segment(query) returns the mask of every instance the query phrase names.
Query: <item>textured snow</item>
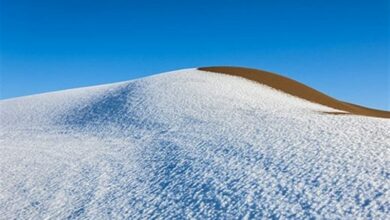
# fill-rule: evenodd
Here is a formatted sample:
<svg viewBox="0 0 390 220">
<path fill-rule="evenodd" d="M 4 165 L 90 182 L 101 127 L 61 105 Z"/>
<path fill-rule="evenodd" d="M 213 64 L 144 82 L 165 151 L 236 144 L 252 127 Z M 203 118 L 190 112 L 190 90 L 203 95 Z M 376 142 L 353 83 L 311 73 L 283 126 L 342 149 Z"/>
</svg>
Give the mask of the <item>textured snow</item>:
<svg viewBox="0 0 390 220">
<path fill-rule="evenodd" d="M 237 77 L 188 69 L 131 81 L 108 85 L 71 90 L 0 101 L 0 219 L 64 219 L 113 219 L 193 218 L 197 219 L 216 218 L 220 219 L 299 218 L 354 218 L 390 219 L 390 120 L 369 117 L 345 115 L 331 115 L 320 113 L 337 110 L 305 101 L 260 84 Z"/>
</svg>

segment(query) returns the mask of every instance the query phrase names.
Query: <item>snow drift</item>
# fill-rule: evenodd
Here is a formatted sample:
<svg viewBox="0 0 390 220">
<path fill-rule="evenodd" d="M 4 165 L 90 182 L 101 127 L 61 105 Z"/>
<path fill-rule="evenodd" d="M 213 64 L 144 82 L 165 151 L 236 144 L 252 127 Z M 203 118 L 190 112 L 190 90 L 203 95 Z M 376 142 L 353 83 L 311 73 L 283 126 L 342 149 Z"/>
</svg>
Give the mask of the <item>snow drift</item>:
<svg viewBox="0 0 390 220">
<path fill-rule="evenodd" d="M 353 115 L 338 115 L 321 113 L 341 113 L 341 109 L 334 109 L 240 77 L 191 69 L 187 69 L 121 83 L 63 91 L 0 101 L 0 218 L 8 219 L 43 218 L 93 219 L 128 218 L 134 219 L 211 218 L 231 219 L 242 218 L 373 218 L 384 219 L 389 217 L 390 209 L 390 163 L 389 159 L 390 141 L 390 125 L 388 119 Z"/>
</svg>

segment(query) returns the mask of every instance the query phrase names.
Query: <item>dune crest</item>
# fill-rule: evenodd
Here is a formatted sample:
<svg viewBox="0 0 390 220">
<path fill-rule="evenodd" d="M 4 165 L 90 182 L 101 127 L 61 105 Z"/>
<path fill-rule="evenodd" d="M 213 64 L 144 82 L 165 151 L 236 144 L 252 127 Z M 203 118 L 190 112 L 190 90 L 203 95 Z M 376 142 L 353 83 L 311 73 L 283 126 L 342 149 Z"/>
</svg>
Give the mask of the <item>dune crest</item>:
<svg viewBox="0 0 390 220">
<path fill-rule="evenodd" d="M 383 118 L 390 118 L 390 112 L 381 110 L 373 109 L 361 106 L 338 100 L 296 81 L 280 75 L 273 73 L 265 71 L 254 69 L 240 67 L 220 66 L 216 66 L 212 67 L 204 67 L 198 68 L 199 70 L 217 73 L 221 73 L 245 78 L 271 87 L 297 97 L 316 103 L 340 110 L 347 112 L 349 114 L 367 116 Z"/>
</svg>

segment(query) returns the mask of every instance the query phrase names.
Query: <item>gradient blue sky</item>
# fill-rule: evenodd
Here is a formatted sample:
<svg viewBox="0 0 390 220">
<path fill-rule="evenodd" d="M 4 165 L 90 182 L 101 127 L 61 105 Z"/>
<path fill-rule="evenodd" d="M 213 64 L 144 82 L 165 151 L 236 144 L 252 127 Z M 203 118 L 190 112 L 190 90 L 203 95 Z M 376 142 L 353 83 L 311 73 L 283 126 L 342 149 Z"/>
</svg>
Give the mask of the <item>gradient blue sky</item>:
<svg viewBox="0 0 390 220">
<path fill-rule="evenodd" d="M 305 0 L 284 1 L 278 0 L 254 1 L 236 0 L 214 1 L 210 0 L 186 1 L 100 1 L 64 0 L 48 1 L 32 0 L 28 1 L 8 0 L 1 0 L 0 65 L 1 69 L 0 99 L 63 89 L 128 80 L 161 72 L 183 68 L 216 65 L 229 65 L 244 66 L 274 71 L 304 83 L 339 99 L 376 108 L 390 110 L 390 67 L 390 33 L 389 0 L 319 0 L 313 1 Z"/>
</svg>

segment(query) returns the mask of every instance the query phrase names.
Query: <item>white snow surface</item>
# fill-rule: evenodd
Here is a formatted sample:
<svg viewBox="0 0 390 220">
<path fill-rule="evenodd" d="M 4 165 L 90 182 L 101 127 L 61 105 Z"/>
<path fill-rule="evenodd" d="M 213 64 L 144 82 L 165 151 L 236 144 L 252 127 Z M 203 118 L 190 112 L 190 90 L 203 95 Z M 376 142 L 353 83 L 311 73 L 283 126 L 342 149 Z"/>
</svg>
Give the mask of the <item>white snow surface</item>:
<svg viewBox="0 0 390 220">
<path fill-rule="evenodd" d="M 296 218 L 345 219 L 390 219 L 390 125 L 388 119 L 348 115 L 329 115 L 320 112 L 339 111 L 294 97 L 261 84 L 237 77 L 191 69 L 187 69 L 126 82 L 50 93 L 0 101 L 0 219 L 225 219 Z"/>
</svg>

